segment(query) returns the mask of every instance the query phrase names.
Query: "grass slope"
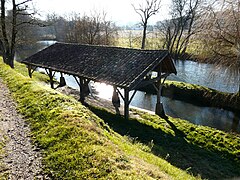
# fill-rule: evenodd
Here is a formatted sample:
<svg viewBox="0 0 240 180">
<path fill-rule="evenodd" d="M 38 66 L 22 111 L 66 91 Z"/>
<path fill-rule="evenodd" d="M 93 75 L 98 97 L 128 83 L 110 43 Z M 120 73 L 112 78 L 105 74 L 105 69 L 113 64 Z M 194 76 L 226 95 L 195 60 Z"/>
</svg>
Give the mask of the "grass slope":
<svg viewBox="0 0 240 180">
<path fill-rule="evenodd" d="M 166 81 L 164 86 L 165 88 L 171 90 L 169 91 L 163 91 L 164 94 L 169 97 L 181 100 L 186 100 L 190 102 L 194 102 L 199 103 L 205 106 L 209 106 L 223 108 L 232 110 L 238 112 L 240 111 L 240 94 L 238 93 L 228 93 L 219 91 L 209 88 L 194 84 L 187 83 L 174 81 Z"/>
<path fill-rule="evenodd" d="M 1 62 L 0 65 L 0 77 L 3 78 L 11 91 L 14 98 L 17 102 L 19 111 L 27 118 L 30 124 L 34 141 L 40 147 L 44 150 L 44 157 L 45 170 L 53 179 L 146 179 L 195 179 L 194 177 L 179 169 L 171 165 L 166 161 L 156 156 L 151 153 L 151 145 L 147 146 L 140 143 L 132 143 L 125 137 L 123 137 L 111 130 L 106 123 L 73 98 L 65 96 L 43 85 L 36 81 L 25 76 L 6 66 Z M 22 71 L 23 66 L 16 63 L 17 71 Z M 38 73 L 34 73 L 36 79 L 41 78 L 45 79 Z"/>
<path fill-rule="evenodd" d="M 240 139 L 239 135 L 228 133 L 204 126 L 195 125 L 184 120 L 175 118 L 168 117 L 168 120 L 161 119 L 160 117 L 132 109 L 139 118 L 135 119 L 126 120 L 107 111 L 96 107 L 91 107 L 91 110 L 100 117 L 115 131 L 122 135 L 128 134 L 132 138 L 133 142 L 137 141 L 148 145 L 152 147 L 151 150 L 153 154 L 165 159 L 173 165 L 182 169 L 184 169 L 196 176 L 200 175 L 202 178 L 211 179 L 233 178 L 240 177 Z"/>
</svg>

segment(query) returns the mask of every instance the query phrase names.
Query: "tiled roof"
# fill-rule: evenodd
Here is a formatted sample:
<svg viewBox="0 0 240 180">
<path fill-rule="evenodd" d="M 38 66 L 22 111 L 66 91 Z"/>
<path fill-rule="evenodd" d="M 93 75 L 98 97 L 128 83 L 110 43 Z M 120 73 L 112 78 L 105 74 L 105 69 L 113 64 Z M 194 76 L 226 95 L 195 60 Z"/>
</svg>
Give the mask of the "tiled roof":
<svg viewBox="0 0 240 180">
<path fill-rule="evenodd" d="M 87 78 L 94 81 L 104 82 L 105 83 L 118 86 L 119 87 L 128 88 L 132 87 L 149 72 L 161 64 L 164 71 L 170 73 L 176 73 L 175 67 L 169 55 L 168 51 L 162 50 L 144 50 L 124 48 L 115 47 L 99 46 L 86 45 L 74 44 L 60 43 L 56 43 L 43 50 L 29 57 L 22 61 L 23 63 L 39 67 L 48 68 L 57 71 L 78 76 Z"/>
</svg>

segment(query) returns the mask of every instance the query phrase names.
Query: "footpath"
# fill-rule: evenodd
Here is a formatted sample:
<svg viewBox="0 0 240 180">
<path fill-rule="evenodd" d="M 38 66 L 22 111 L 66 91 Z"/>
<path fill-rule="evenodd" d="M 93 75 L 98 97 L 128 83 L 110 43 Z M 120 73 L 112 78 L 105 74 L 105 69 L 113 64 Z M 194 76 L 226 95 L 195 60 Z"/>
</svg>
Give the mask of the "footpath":
<svg viewBox="0 0 240 180">
<path fill-rule="evenodd" d="M 0 142 L 4 143 L 4 146 L 2 154 L 0 154 L 0 180 L 3 176 L 7 179 L 18 180 L 25 179 L 23 180 L 42 179 L 48 179 L 47 175 L 43 175 L 42 166 L 41 159 L 42 161 L 42 156 L 40 150 L 34 146 L 31 140 L 31 134 L 29 126 L 22 116 L 17 112 L 16 108 L 16 104 L 11 97 L 11 95 L 8 89 L 0 78 Z"/>
</svg>

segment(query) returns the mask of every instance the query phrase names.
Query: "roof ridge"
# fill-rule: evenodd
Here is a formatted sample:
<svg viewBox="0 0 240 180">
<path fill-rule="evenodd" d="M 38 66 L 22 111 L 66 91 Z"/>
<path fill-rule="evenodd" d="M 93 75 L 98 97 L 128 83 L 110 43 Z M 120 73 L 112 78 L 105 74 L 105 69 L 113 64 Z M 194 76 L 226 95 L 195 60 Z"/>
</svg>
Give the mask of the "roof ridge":
<svg viewBox="0 0 240 180">
<path fill-rule="evenodd" d="M 154 49 L 143 49 L 133 48 L 125 47 L 117 46 L 101 45 L 88 44 L 74 43 L 61 42 L 57 42 L 52 45 L 58 44 L 67 45 L 85 46 L 90 47 L 98 47 L 102 48 L 100 47 L 107 48 L 119 49 L 126 50 L 134 50 L 144 52 L 169 52 L 168 50 L 164 49 L 158 49 L 160 50 Z"/>
</svg>

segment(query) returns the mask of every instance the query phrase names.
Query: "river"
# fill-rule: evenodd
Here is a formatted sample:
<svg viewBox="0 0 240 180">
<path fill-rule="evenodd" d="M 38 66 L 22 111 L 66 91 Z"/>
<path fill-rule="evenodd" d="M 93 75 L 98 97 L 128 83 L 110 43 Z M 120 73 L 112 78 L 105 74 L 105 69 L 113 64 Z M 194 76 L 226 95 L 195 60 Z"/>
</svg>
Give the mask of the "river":
<svg viewBox="0 0 240 180">
<path fill-rule="evenodd" d="M 171 99 L 166 97 L 162 97 L 162 100 L 166 114 L 178 118 L 185 119 L 195 124 L 203 125 L 208 126 L 222 130 L 227 131 L 234 131 L 240 133 L 240 126 L 239 121 L 240 117 L 237 117 L 233 112 L 221 109 L 210 107 L 201 107 L 180 101 Z M 218 90 L 226 92 L 236 92 L 238 89 L 238 84 L 236 84 L 236 77 L 232 77 L 228 75 L 226 69 L 222 68 L 215 69 L 214 65 L 195 62 L 193 61 L 179 61 L 175 62 L 177 71 L 178 72 L 177 76 L 172 75 L 167 79 L 181 81 L 190 83 L 197 84 L 208 87 Z M 148 94 L 138 91 L 134 97 L 130 105 L 147 110 L 154 111 L 156 102 L 156 95 Z M 112 91 L 112 87 L 108 85 L 101 83 L 95 83 L 91 85 L 98 91 L 98 96 L 105 99 L 111 100 Z M 40 41 L 36 46 L 36 48 L 33 48 L 27 52 L 17 55 L 21 58 L 28 56 L 45 47 L 55 42 L 53 41 L 46 41 L 44 42 Z M 68 86 L 79 89 L 75 80 L 72 76 L 64 75 L 66 79 Z M 56 78 L 59 79 L 60 74 L 56 74 Z"/>
</svg>

